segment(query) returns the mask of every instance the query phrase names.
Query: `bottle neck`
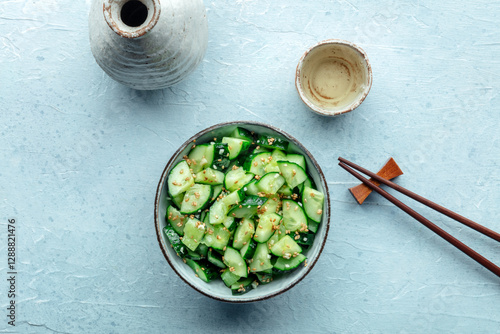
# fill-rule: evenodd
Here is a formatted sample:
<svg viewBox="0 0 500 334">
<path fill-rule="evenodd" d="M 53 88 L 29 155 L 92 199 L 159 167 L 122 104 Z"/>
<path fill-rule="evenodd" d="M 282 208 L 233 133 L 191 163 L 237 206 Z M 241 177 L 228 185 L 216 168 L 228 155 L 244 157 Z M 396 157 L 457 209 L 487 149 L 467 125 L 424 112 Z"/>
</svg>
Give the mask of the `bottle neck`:
<svg viewBox="0 0 500 334">
<path fill-rule="evenodd" d="M 159 18 L 160 12 L 160 4 L 159 0 L 103 0 L 103 11 L 105 19 L 109 27 L 117 34 L 125 38 L 137 38 L 143 36 L 155 26 Z"/>
</svg>

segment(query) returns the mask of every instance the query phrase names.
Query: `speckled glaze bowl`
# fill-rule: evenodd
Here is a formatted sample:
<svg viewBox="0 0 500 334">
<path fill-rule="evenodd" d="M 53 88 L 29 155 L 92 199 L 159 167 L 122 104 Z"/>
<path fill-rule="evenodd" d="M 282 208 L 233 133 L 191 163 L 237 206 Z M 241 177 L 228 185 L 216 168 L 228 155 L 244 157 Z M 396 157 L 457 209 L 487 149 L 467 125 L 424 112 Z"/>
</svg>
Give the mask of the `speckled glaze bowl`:
<svg viewBox="0 0 500 334">
<path fill-rule="evenodd" d="M 140 90 L 152 90 L 165 88 L 173 85 L 185 79 L 201 62 L 205 54 L 208 42 L 208 29 L 206 11 L 202 0 L 93 0 L 89 16 L 89 29 L 91 50 L 99 66 L 113 79 L 129 87 Z"/>
<path fill-rule="evenodd" d="M 325 245 L 329 229 L 330 213 L 330 204 L 327 183 L 319 165 L 308 150 L 293 137 L 279 129 L 262 123 L 240 121 L 236 122 L 223 123 L 212 126 L 200 132 L 189 139 L 175 152 L 168 162 L 161 176 L 156 192 L 154 213 L 156 233 L 160 248 L 169 264 L 176 274 L 191 287 L 204 295 L 220 301 L 236 303 L 245 303 L 263 300 L 276 296 L 292 288 L 303 279 L 314 267 Z M 289 148 L 292 152 L 303 154 L 306 160 L 308 172 L 319 190 L 325 194 L 325 204 L 323 216 L 313 244 L 307 251 L 308 263 L 306 267 L 302 266 L 290 273 L 265 285 L 261 285 L 245 294 L 233 296 L 230 289 L 220 280 L 207 283 L 196 277 L 192 269 L 185 264 L 176 254 L 163 233 L 163 229 L 166 225 L 165 215 L 168 206 L 167 183 L 167 178 L 170 171 L 189 151 L 195 139 L 197 143 L 208 142 L 213 138 L 230 133 L 238 126 L 258 133 L 278 135 L 290 142 Z"/>
<path fill-rule="evenodd" d="M 362 103 L 370 91 L 372 83 L 372 70 L 366 53 L 358 46 L 350 42 L 337 39 L 331 39 L 320 42 L 305 52 L 298 64 L 295 77 L 296 88 L 302 101 L 313 111 L 324 116 L 335 116 L 352 111 Z"/>
</svg>

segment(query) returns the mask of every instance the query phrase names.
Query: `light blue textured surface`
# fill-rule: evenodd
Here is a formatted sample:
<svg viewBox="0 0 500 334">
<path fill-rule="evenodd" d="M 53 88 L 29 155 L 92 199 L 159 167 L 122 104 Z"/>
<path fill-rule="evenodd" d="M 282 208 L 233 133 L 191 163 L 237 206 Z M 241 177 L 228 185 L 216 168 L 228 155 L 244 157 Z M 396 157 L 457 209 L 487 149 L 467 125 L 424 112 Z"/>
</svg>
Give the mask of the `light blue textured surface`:
<svg viewBox="0 0 500 334">
<path fill-rule="evenodd" d="M 375 171 L 392 155 L 405 173 L 396 182 L 500 232 L 500 133 L 498 129 L 500 118 L 500 2 L 491 0 L 465 1 L 335 1 L 243 0 L 205 1 L 209 23 L 209 48 L 203 64 L 186 81 L 170 89 L 153 92 L 135 92 L 112 81 L 98 68 L 89 49 L 87 20 L 90 1 L 59 0 L 5 0 L 0 3 L 0 197 L 0 252 L 0 330 L 24 333 L 174 333 L 217 332 L 246 333 L 257 329 L 266 333 L 500 333 L 500 280 L 375 194 L 362 207 L 355 203 L 347 188 L 358 183 L 337 165 L 336 158 L 342 156 Z M 187 138 L 211 124 L 232 120 L 255 120 L 278 126 L 302 142 L 318 160 L 329 182 L 333 213 L 330 235 L 323 254 L 309 277 L 284 295 L 257 304 L 229 305 L 208 299 L 185 285 L 168 266 L 158 246 L 153 223 L 153 205 L 157 182 L 169 157 Z M 374 72 L 374 84 L 366 101 L 355 112 L 332 119 L 322 118 L 305 109 L 294 88 L 294 68 L 306 48 L 326 38 L 341 38 L 358 44 L 368 53 Z M 7 276 L 6 233 L 8 217 L 17 219 L 18 268 L 17 327 L 7 326 Z M 428 209 L 410 202 L 416 209 L 499 264 L 498 244 Z"/>
</svg>

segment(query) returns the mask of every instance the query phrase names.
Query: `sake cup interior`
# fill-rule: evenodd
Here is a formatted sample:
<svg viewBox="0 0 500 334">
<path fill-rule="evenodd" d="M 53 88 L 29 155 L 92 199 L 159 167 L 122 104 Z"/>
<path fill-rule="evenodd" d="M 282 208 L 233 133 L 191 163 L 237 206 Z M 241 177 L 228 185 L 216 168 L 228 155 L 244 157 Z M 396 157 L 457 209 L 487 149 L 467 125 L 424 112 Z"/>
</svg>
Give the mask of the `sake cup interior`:
<svg viewBox="0 0 500 334">
<path fill-rule="evenodd" d="M 322 41 L 305 52 L 298 64 L 296 71 L 296 88 L 302 101 L 313 111 L 323 116 L 335 116 L 352 111 L 362 103 L 370 91 L 372 83 L 372 70 L 367 55 L 361 48 L 350 42 L 336 39 Z"/>
</svg>

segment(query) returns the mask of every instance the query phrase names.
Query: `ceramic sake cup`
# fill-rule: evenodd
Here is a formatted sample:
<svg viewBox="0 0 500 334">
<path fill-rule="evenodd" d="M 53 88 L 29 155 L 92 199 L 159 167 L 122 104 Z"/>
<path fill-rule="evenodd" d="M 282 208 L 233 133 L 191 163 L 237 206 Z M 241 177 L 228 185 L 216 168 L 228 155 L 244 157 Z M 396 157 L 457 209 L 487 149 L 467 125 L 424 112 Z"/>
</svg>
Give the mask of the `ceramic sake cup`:
<svg viewBox="0 0 500 334">
<path fill-rule="evenodd" d="M 318 43 L 305 52 L 298 63 L 295 81 L 297 90 L 302 101 L 313 111 L 324 116 L 335 116 L 352 111 L 362 103 L 370 91 L 372 83 L 372 70 L 367 55 L 361 48 L 350 42 L 337 39 L 330 39 Z"/>
<path fill-rule="evenodd" d="M 190 138 L 175 152 L 168 162 L 161 176 L 156 192 L 154 213 L 157 238 L 163 255 L 175 273 L 192 288 L 206 296 L 223 302 L 240 303 L 246 303 L 264 300 L 278 295 L 290 289 L 303 280 L 316 264 L 326 242 L 329 229 L 330 211 L 329 193 L 326 180 L 320 167 L 309 151 L 296 139 L 279 129 L 269 125 L 255 122 L 230 122 L 215 125 L 203 130 Z M 220 279 L 207 283 L 196 277 L 194 271 L 178 256 L 170 245 L 163 231 L 167 223 L 165 217 L 167 208 L 170 203 L 167 191 L 167 179 L 170 171 L 190 150 L 195 140 L 197 144 L 212 141 L 214 137 L 220 138 L 231 133 L 237 127 L 241 127 L 256 133 L 277 136 L 289 141 L 289 151 L 301 154 L 305 157 L 308 173 L 318 190 L 324 194 L 324 209 L 321 221 L 313 243 L 305 253 L 307 257 L 307 266 L 301 266 L 293 271 L 264 285 L 259 285 L 254 289 L 242 295 L 232 295 L 230 288 L 226 287 Z"/>
</svg>

